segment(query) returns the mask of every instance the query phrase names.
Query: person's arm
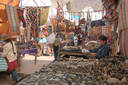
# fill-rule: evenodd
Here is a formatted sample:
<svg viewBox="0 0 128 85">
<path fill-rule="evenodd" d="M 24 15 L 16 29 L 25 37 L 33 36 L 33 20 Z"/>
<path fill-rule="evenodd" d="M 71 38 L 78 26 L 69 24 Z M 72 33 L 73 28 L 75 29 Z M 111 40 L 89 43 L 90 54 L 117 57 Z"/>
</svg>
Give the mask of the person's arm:
<svg viewBox="0 0 128 85">
<path fill-rule="evenodd" d="M 94 48 L 93 50 L 88 50 L 92 53 L 95 53 L 100 49 L 98 48 Z"/>
<path fill-rule="evenodd" d="M 109 50 L 109 47 L 104 47 L 103 49 L 99 49 L 99 50 L 100 51 L 96 52 L 96 56 L 95 56 L 97 59 L 102 58 L 106 56 L 108 56 L 110 48 Z"/>
</svg>

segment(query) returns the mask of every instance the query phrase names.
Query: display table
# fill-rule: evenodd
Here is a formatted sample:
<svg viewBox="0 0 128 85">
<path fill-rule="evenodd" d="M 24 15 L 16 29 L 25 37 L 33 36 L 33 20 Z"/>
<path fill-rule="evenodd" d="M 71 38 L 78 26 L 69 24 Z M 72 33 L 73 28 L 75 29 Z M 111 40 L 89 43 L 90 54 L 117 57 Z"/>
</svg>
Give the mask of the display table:
<svg viewBox="0 0 128 85">
<path fill-rule="evenodd" d="M 35 57 L 35 63 L 36 65 L 38 54 L 37 56 L 38 50 L 37 48 L 30 48 L 32 49 L 27 49 L 23 51 L 20 51 L 19 53 L 21 58 L 21 56 L 27 54 L 34 55 Z"/>
<path fill-rule="evenodd" d="M 32 42 L 17 42 L 16 44 L 18 56 L 17 54 L 18 61 L 18 65 L 20 66 L 21 60 L 21 57 L 22 59 L 24 55 L 27 54 L 34 55 L 35 57 L 35 63 L 36 65 L 38 54 L 38 49 L 36 45 Z"/>
</svg>

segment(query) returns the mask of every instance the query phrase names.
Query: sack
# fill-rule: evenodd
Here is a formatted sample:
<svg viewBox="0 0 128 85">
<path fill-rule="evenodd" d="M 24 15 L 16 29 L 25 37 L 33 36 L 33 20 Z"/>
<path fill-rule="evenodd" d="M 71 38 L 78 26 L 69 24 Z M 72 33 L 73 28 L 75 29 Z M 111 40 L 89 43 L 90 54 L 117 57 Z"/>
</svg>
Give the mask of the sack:
<svg viewBox="0 0 128 85">
<path fill-rule="evenodd" d="M 0 72 L 5 71 L 9 70 L 8 69 L 8 65 L 5 58 L 0 57 Z"/>
<path fill-rule="evenodd" d="M 53 44 L 54 43 L 56 38 L 56 34 L 52 33 L 46 38 L 47 40 L 48 45 L 49 44 Z"/>
</svg>

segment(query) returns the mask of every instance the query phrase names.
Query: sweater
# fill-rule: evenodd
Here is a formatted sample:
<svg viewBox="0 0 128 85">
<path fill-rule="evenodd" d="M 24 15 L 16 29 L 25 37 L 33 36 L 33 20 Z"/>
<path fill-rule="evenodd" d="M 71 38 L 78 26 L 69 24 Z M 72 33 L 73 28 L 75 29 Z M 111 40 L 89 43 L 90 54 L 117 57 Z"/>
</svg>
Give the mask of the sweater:
<svg viewBox="0 0 128 85">
<path fill-rule="evenodd" d="M 17 60 L 17 50 L 16 50 L 16 46 L 15 43 L 13 42 L 13 47 L 12 47 L 12 44 L 10 42 L 5 44 L 5 45 L 3 46 L 3 53 L 2 53 L 2 57 L 6 57 L 8 59 L 9 62 L 12 62 L 14 61 Z M 13 47 L 14 47 L 14 52 L 13 52 Z M 14 54 L 15 53 L 15 54 Z"/>
</svg>

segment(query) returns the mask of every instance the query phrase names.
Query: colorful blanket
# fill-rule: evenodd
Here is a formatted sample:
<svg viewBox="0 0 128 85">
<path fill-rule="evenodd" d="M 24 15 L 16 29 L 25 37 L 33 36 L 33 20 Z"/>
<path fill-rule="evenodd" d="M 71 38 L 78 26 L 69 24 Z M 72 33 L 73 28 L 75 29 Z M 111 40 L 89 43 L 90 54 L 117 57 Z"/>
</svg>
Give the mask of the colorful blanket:
<svg viewBox="0 0 128 85">
<path fill-rule="evenodd" d="M 0 57 L 0 72 L 5 71 L 7 71 L 8 67 L 8 65 L 5 58 Z"/>
<path fill-rule="evenodd" d="M 19 20 L 17 11 L 17 7 L 14 7 L 6 5 L 6 11 L 9 25 L 9 29 L 8 32 L 11 33 L 15 33 L 19 32 Z"/>
<path fill-rule="evenodd" d="M 35 29 L 36 27 L 37 29 L 40 24 L 40 8 L 33 8 L 29 7 L 31 8 L 26 8 L 26 21 L 31 24 L 31 26 Z"/>
</svg>

